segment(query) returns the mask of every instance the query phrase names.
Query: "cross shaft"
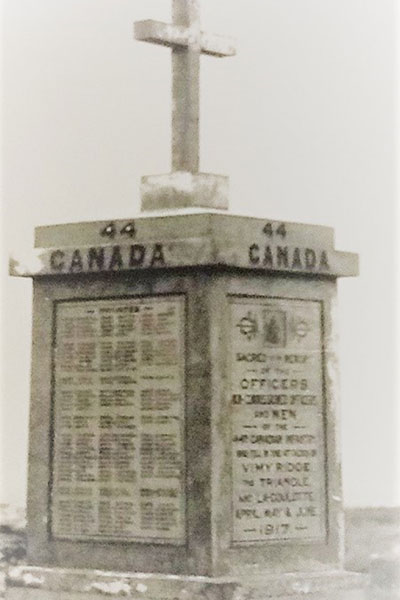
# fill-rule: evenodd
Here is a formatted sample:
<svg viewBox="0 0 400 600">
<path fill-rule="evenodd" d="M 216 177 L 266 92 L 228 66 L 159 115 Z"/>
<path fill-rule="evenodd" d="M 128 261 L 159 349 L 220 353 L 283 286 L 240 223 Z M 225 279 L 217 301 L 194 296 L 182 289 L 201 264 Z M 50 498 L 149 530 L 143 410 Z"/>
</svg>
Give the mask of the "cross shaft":
<svg viewBox="0 0 400 600">
<path fill-rule="evenodd" d="M 135 39 L 165 46 L 172 48 L 172 171 L 182 171 L 192 173 L 199 173 L 199 159 L 200 69 L 200 55 L 205 54 L 217 57 L 233 56 L 236 52 L 231 39 L 221 36 L 203 33 L 200 28 L 200 17 L 199 0 L 173 0 L 173 25 L 150 20 L 142 21 L 135 23 Z"/>
</svg>

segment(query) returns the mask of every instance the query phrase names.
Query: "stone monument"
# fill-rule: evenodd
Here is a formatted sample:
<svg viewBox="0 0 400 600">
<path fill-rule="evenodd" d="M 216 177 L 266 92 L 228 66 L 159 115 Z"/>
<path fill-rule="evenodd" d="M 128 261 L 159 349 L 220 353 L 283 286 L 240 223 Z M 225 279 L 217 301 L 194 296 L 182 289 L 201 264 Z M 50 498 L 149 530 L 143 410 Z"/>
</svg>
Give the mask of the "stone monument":
<svg viewBox="0 0 400 600">
<path fill-rule="evenodd" d="M 274 598 L 357 599 L 361 576 L 342 571 L 343 542 L 340 461 L 337 438 L 338 381 L 336 350 L 336 278 L 357 275 L 357 255 L 336 251 L 331 228 L 228 215 L 228 178 L 199 172 L 199 63 L 201 53 L 222 57 L 235 54 L 232 41 L 200 31 L 198 0 L 173 0 L 173 25 L 147 21 L 135 24 L 136 39 L 172 47 L 173 68 L 172 173 L 142 179 L 142 217 L 119 221 L 69 224 L 36 228 L 35 249 L 27 268 L 21 260 L 12 260 L 12 275 L 33 277 L 34 292 L 28 510 L 28 565 L 10 570 L 6 597 L 10 600 L 100 599 L 108 594 L 146 600 Z M 163 216 L 154 216 L 152 209 L 173 209 Z M 178 210 L 183 207 L 195 207 L 189 215 Z"/>
</svg>

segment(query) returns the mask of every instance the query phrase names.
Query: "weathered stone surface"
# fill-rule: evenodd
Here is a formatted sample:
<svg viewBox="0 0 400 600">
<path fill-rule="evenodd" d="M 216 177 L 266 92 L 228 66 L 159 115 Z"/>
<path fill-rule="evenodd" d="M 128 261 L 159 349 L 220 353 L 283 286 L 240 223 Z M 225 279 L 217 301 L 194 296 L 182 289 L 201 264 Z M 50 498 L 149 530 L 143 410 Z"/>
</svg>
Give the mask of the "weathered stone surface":
<svg viewBox="0 0 400 600">
<path fill-rule="evenodd" d="M 196 42 L 196 32 L 186 27 L 169 24 L 152 20 L 138 21 L 134 26 L 134 35 L 136 40 L 140 41 L 144 41 L 169 47 L 187 47 Z M 200 45 L 201 53 L 216 57 L 234 56 L 236 53 L 235 44 L 233 38 L 215 34 L 200 32 Z"/>
<path fill-rule="evenodd" d="M 145 600 L 262 600 L 266 598 L 274 598 L 296 600 L 302 598 L 313 600 L 362 600 L 366 579 L 353 573 L 339 572 L 327 572 L 323 574 L 307 573 L 292 573 L 249 580 L 234 578 L 179 577 L 151 574 L 135 574 L 26 567 L 17 567 L 10 570 L 8 577 L 6 599 L 11 600 L 44 598 L 51 600 L 60 598 L 90 600 L 99 600 L 105 597 L 124 597 Z"/>
<path fill-rule="evenodd" d="M 197 174 L 181 171 L 176 171 L 171 174 L 147 176 L 143 177 L 141 183 L 141 205 L 142 211 L 189 207 L 201 207 L 219 209 L 227 209 L 229 201 L 229 180 L 227 176 L 201 173 Z"/>
<path fill-rule="evenodd" d="M 186 544 L 185 435 L 185 297 L 181 295 L 163 295 L 149 297 L 57 302 L 54 323 L 54 366 L 53 475 L 49 511 L 51 515 L 50 529 L 53 539 L 98 542 L 132 542 L 181 545 Z"/>
<path fill-rule="evenodd" d="M 230 407 L 232 439 L 232 479 L 233 543 L 263 543 L 299 541 L 317 542 L 326 540 L 328 532 L 325 480 L 326 462 L 324 417 L 323 368 L 322 304 L 311 300 L 230 296 L 229 378 L 233 402 Z"/>
<path fill-rule="evenodd" d="M 210 213 L 38 228 L 35 236 L 40 265 L 31 271 L 16 264 L 15 274 L 34 276 L 34 313 L 28 517 L 28 560 L 37 566 L 100 569 L 210 577 L 258 578 L 305 571 L 323 574 L 342 567 L 343 555 L 340 460 L 337 445 L 337 364 L 335 352 L 336 276 L 356 274 L 357 256 L 334 250 L 333 229 Z M 166 512 L 172 507 L 163 506 L 158 529 L 139 541 L 140 527 L 133 521 L 122 536 L 116 534 L 126 513 L 125 490 L 111 483 L 118 460 L 128 469 L 121 447 L 132 443 L 148 462 L 148 445 L 118 440 L 132 417 L 140 439 L 145 412 L 137 414 L 124 403 L 124 414 L 113 411 L 104 387 L 109 385 L 95 362 L 100 353 L 125 356 L 146 349 L 135 325 L 123 331 L 124 340 L 110 338 L 110 333 L 92 334 L 98 327 L 92 319 L 97 310 L 136 308 L 143 302 L 147 308 L 180 297 L 186 306 L 180 317 L 185 360 L 179 359 L 185 374 L 183 480 L 181 523 L 165 540 Z M 143 485 L 130 501 L 134 520 L 143 513 Z M 109 512 L 113 541 L 92 520 Z M 78 374 L 86 386 L 79 398 L 73 395 Z M 129 389 L 116 388 L 121 399 L 130 390 L 143 402 L 132 382 Z M 54 499 L 64 504 L 54 528 Z M 158 456 L 164 454 L 167 441 L 160 429 Z M 100 415 L 89 408 L 94 397 L 101 406 Z M 121 374 L 143 376 L 132 365 Z M 77 527 L 79 506 L 88 519 Z M 167 310 L 156 327 L 165 332 Z M 238 422 L 234 422 L 234 408 L 243 403 Z M 78 313 L 86 302 L 93 316 Z M 162 366 L 151 378 L 168 375 Z M 156 485 L 151 472 L 146 490 Z M 302 592 L 291 588 L 280 594 Z M 87 454 L 90 465 L 80 464 Z M 307 593 L 320 593 L 312 585 Z"/>
<path fill-rule="evenodd" d="M 142 270 L 140 275 L 117 273 L 111 278 L 101 275 L 35 279 L 34 298 L 31 434 L 28 515 L 28 560 L 37 565 L 46 565 L 218 576 L 230 574 L 245 575 L 309 569 L 314 571 L 338 568 L 342 559 L 342 530 L 340 461 L 336 446 L 337 371 L 335 353 L 335 282 L 329 278 L 309 280 L 305 277 L 283 277 L 279 274 L 257 275 L 247 271 L 227 272 L 198 269 L 182 272 L 166 269 L 160 278 L 159 270 Z M 54 368 L 55 352 L 63 339 L 58 337 L 57 311 L 68 303 L 89 302 L 95 309 L 109 299 L 113 307 L 117 298 L 124 302 L 136 298 L 161 300 L 180 295 L 185 297 L 186 432 L 185 436 L 186 542 L 184 546 L 138 542 L 134 536 L 129 540 L 111 543 L 101 537 L 96 541 L 58 539 L 51 535 L 48 482 L 53 478 L 54 443 L 54 402 L 59 401 Z M 297 403 L 306 394 L 324 415 L 324 425 L 313 433 L 314 439 L 287 440 L 285 431 L 281 431 L 283 447 L 315 453 L 326 463 L 325 479 L 321 480 L 321 492 L 309 499 L 320 517 L 325 514 L 328 536 L 324 535 L 325 524 L 317 538 L 307 541 L 294 537 L 284 540 L 280 533 L 275 542 L 233 543 L 232 480 L 232 453 L 234 448 L 231 419 L 234 391 L 231 376 L 232 368 L 239 363 L 231 353 L 233 335 L 240 335 L 245 355 L 253 352 L 251 344 L 239 331 L 231 306 L 232 298 L 251 298 L 257 311 L 257 319 L 263 319 L 272 298 L 301 299 L 323 309 L 323 329 L 305 314 L 306 323 L 293 323 L 301 315 L 293 314 L 290 302 L 278 309 L 286 311 L 290 336 L 307 334 L 311 327 L 317 337 L 323 335 L 323 352 L 318 348 L 318 363 L 324 372 L 324 386 L 313 376 L 295 375 L 291 363 L 280 366 L 271 362 L 278 351 L 264 347 L 265 363 L 248 363 L 248 369 L 270 369 L 263 384 L 258 370 L 254 377 L 263 389 L 254 391 L 265 405 L 249 407 L 249 423 L 265 429 L 265 433 L 279 434 L 277 427 L 285 424 L 283 412 L 272 413 L 272 409 L 286 410 L 288 406 L 268 404 L 269 399 L 290 402 L 290 394 L 295 394 Z M 283 486 L 284 497 L 263 500 L 266 509 L 300 507 L 300 497 L 293 498 L 287 483 L 274 482 L 264 489 L 269 494 L 271 485 Z M 278 450 L 280 442 L 261 437 L 253 446 L 264 452 L 264 459 L 245 459 L 250 463 L 273 463 L 266 458 L 265 451 Z M 303 478 L 292 481 L 310 493 L 310 483 Z M 308 390 L 287 391 L 289 381 L 298 386 L 308 386 Z M 300 458 L 301 466 L 314 470 L 314 463 Z M 261 518 L 266 525 L 279 517 L 266 514 Z M 306 352 L 294 352 L 288 347 L 288 362 L 291 355 L 305 356 Z M 281 368 L 288 370 L 289 376 L 277 372 Z M 260 320 L 258 336 L 265 330 Z M 108 409 L 104 405 L 102 414 L 106 419 Z M 310 416 L 314 408 L 303 408 Z M 283 465 L 284 477 L 290 476 Z M 305 377 L 310 383 L 300 383 Z"/>
<path fill-rule="evenodd" d="M 396 561 L 395 548 L 399 541 L 399 508 L 354 508 L 345 510 L 346 536 L 346 547 L 345 564 L 347 569 L 367 573 L 371 567 L 372 577 L 367 578 L 370 582 L 366 592 L 372 600 L 390 600 L 400 589 L 397 581 L 400 570 Z M 0 535 L 1 547 L 0 568 L 21 561 L 25 556 L 26 541 L 24 532 L 25 524 L 24 510 L 2 505 L 0 518 L 1 528 Z M 348 591 L 346 596 L 351 593 L 351 598 L 364 598 L 364 593 L 357 591 L 352 592 Z M 12 592 L 19 597 L 27 591 L 23 588 L 18 588 Z M 2 582 L 0 588 L 0 598 L 5 593 Z M 45 598 L 47 593 L 42 589 L 40 599 Z M 393 548 L 393 553 L 388 555 L 388 548 Z M 63 597 L 64 592 L 59 592 L 59 598 Z M 371 554 L 376 554 L 372 561 Z M 85 598 L 91 600 L 87 593 Z M 68 600 L 72 599 L 69 594 Z M 333 598 L 337 600 L 337 595 Z"/>
<path fill-rule="evenodd" d="M 368 573 L 373 555 L 377 557 L 385 555 L 390 551 L 394 551 L 400 542 L 400 509 L 396 507 L 364 507 L 360 508 L 344 508 L 345 526 L 345 570 Z M 26 525 L 25 508 L 8 505 L 0 505 L 0 562 L 3 567 L 18 561 L 26 556 L 26 537 L 25 533 Z"/>
<path fill-rule="evenodd" d="M 36 228 L 35 250 L 26 257 L 14 257 L 10 264 L 11 274 L 17 276 L 66 275 L 127 272 L 148 269 L 162 269 L 201 266 L 232 269 L 237 268 L 265 274 L 277 272 L 331 278 L 342 276 L 352 276 L 358 274 L 358 257 L 354 254 L 334 250 L 333 228 L 211 213 L 158 217 L 143 217 L 129 221 L 123 220 L 107 222 L 80 223 Z"/>
</svg>

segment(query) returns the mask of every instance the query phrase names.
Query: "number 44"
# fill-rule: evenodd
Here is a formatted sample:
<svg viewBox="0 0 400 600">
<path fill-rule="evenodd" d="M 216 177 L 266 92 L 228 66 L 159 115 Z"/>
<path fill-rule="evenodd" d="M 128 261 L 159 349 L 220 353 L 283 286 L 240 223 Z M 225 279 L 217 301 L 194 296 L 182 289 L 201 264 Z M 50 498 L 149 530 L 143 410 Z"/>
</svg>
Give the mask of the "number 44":
<svg viewBox="0 0 400 600">
<path fill-rule="evenodd" d="M 281 223 L 277 226 L 271 223 L 271 222 L 267 222 L 263 229 L 263 233 L 267 235 L 268 237 L 272 237 L 275 235 L 279 235 L 282 239 L 286 237 L 286 227 L 284 223 Z"/>
</svg>

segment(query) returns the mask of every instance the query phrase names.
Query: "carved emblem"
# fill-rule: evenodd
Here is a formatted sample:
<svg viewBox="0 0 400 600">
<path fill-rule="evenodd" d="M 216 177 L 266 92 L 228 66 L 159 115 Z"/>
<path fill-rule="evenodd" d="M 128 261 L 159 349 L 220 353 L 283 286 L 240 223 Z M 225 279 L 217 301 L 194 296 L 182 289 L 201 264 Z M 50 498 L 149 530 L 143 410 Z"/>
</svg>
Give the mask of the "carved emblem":
<svg viewBox="0 0 400 600">
<path fill-rule="evenodd" d="M 237 325 L 241 334 L 245 337 L 250 341 L 257 335 L 258 331 L 258 325 L 257 320 L 254 314 L 250 311 L 248 311 L 247 315 L 242 318 Z"/>
<path fill-rule="evenodd" d="M 286 346 L 286 314 L 284 311 L 276 310 L 265 310 L 263 313 L 263 337 L 264 345 L 268 347 L 274 347 L 281 348 Z"/>
<path fill-rule="evenodd" d="M 304 320 L 299 320 L 297 324 L 295 329 L 296 337 L 299 339 L 305 338 L 309 331 L 309 327 L 308 323 Z"/>
</svg>

